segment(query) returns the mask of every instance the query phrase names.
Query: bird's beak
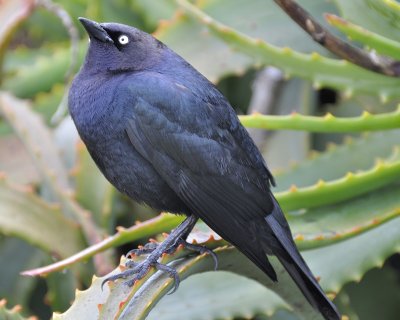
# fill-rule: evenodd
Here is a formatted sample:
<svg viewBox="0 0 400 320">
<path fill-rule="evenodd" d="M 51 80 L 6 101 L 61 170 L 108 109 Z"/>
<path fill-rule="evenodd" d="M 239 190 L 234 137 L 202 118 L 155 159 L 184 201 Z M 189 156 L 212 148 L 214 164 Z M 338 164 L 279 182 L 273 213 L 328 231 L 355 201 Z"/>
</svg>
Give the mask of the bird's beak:
<svg viewBox="0 0 400 320">
<path fill-rule="evenodd" d="M 108 33 L 102 28 L 100 24 L 94 21 L 81 17 L 78 18 L 86 30 L 90 37 L 92 37 L 102 42 L 114 43 L 112 42 L 114 42 L 110 37 Z"/>
</svg>

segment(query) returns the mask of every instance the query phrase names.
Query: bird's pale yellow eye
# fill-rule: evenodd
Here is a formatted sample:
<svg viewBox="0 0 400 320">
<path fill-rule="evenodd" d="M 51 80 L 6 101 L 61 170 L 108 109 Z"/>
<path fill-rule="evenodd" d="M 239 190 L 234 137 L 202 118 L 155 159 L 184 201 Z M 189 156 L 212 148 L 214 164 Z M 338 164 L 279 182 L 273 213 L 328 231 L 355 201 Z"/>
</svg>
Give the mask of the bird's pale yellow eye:
<svg viewBox="0 0 400 320">
<path fill-rule="evenodd" d="M 128 36 L 124 35 L 120 35 L 118 38 L 118 42 L 122 45 L 127 45 L 125 44 L 129 43 L 129 39 Z"/>
</svg>

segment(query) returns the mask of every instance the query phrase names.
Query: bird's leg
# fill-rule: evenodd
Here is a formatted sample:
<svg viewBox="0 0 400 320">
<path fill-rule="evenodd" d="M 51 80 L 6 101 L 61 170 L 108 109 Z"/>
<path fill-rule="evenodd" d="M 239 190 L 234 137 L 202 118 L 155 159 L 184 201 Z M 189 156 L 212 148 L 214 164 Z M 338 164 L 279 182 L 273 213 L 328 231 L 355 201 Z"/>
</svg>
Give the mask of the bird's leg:
<svg viewBox="0 0 400 320">
<path fill-rule="evenodd" d="M 179 245 L 181 245 L 185 248 L 191 251 L 199 253 L 199 254 L 208 253 L 212 255 L 216 265 L 217 265 L 216 256 L 214 252 L 210 249 L 202 245 L 193 244 L 188 242 L 184 240 L 187 236 L 186 235 L 181 237 L 177 240 L 175 244 L 168 248 L 164 253 L 171 254 L 176 250 Z M 125 256 L 139 256 L 149 254 L 153 252 L 154 250 L 158 248 L 159 244 L 155 242 L 150 242 L 139 248 L 130 250 Z"/>
<path fill-rule="evenodd" d="M 208 253 L 213 257 L 215 264 L 215 269 L 217 269 L 218 263 L 216 254 L 210 249 L 202 245 L 200 245 L 189 243 L 186 240 L 192 230 L 193 226 L 191 229 L 187 228 L 187 229 L 178 239 L 175 244 L 168 248 L 164 253 L 171 254 L 176 250 L 179 245 L 181 245 L 185 248 L 191 251 L 196 252 L 200 254 Z M 159 244 L 155 242 L 149 242 L 142 247 L 137 249 L 133 249 L 128 252 L 126 256 L 139 256 L 152 253 L 158 246 Z M 194 224 L 197 222 L 197 218 L 196 221 Z"/>
<path fill-rule="evenodd" d="M 126 255 L 127 256 L 138 256 L 151 253 L 158 247 L 158 243 L 154 242 L 149 242 L 142 247 L 138 247 L 140 248 L 130 250 Z"/>
<path fill-rule="evenodd" d="M 178 240 L 178 241 L 175 248 L 172 249 L 176 249 L 179 245 L 181 245 L 188 250 L 191 251 L 195 252 L 201 255 L 205 253 L 210 254 L 214 261 L 214 270 L 217 270 L 218 266 L 218 261 L 217 256 L 214 252 L 214 251 L 206 247 L 206 246 L 189 243 L 183 239 L 182 238 Z"/>
<path fill-rule="evenodd" d="M 125 279 L 134 275 L 133 279 L 128 279 L 127 283 L 130 287 L 138 280 L 142 279 L 153 266 L 157 269 L 168 273 L 175 281 L 173 292 L 179 287 L 179 278 L 176 270 L 171 267 L 162 264 L 158 262 L 159 258 L 165 253 L 173 253 L 180 244 L 192 251 L 195 251 L 201 253 L 210 253 L 213 257 L 215 262 L 217 262 L 215 254 L 212 250 L 202 246 L 190 244 L 185 241 L 186 237 L 192 230 L 198 219 L 196 216 L 191 215 L 182 222 L 178 227 L 173 230 L 163 242 L 158 244 L 153 242 L 146 244 L 143 248 L 131 250 L 127 255 L 137 255 L 150 254 L 141 262 L 128 261 L 125 265 L 129 268 L 120 273 L 107 278 L 104 280 L 102 285 L 106 282 L 122 278 Z"/>
</svg>

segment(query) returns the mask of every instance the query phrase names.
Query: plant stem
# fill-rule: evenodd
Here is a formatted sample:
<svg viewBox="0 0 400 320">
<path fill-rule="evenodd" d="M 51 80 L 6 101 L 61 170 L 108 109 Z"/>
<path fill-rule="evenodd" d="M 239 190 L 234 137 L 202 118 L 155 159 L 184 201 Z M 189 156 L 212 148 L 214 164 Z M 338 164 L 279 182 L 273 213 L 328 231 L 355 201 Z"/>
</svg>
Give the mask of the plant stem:
<svg viewBox="0 0 400 320">
<path fill-rule="evenodd" d="M 238 116 L 244 127 L 273 130 L 302 130 L 312 132 L 351 132 L 368 131 L 387 130 L 400 128 L 400 106 L 396 111 L 388 113 L 373 115 L 365 111 L 363 114 L 357 117 L 345 118 L 338 118 L 329 113 L 322 117 L 301 115 L 297 113 L 282 116 L 257 114 Z"/>
</svg>

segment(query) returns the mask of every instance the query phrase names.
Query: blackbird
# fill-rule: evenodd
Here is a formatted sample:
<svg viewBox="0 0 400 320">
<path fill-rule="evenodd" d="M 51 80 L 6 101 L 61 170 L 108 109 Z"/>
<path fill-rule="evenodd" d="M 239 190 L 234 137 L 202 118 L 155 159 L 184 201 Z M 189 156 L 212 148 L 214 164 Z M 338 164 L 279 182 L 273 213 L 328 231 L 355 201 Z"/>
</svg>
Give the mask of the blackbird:
<svg viewBox="0 0 400 320">
<path fill-rule="evenodd" d="M 69 94 L 69 110 L 81 137 L 97 166 L 108 180 L 120 191 L 133 199 L 158 210 L 187 215 L 186 219 L 160 245 L 150 245 L 133 252 L 149 254 L 143 262 L 130 264 L 127 270 L 106 280 L 133 277 L 129 284 L 144 277 L 148 270 L 153 266 L 168 273 L 179 283 L 176 271 L 171 267 L 161 264 L 157 261 L 164 252 L 171 252 L 180 244 L 185 244 L 192 250 L 213 253 L 205 248 L 188 244 L 186 238 L 199 218 L 226 240 L 234 245 L 273 280 L 277 281 L 277 274 L 268 259 L 269 254 L 277 257 L 309 302 L 325 319 L 336 320 L 341 318 L 334 304 L 327 298 L 297 249 L 288 224 L 278 203 L 270 190 L 274 180 L 262 156 L 227 100 L 218 89 L 181 57 L 151 35 L 130 26 L 116 23 L 98 23 L 85 18 L 79 18 L 90 37 L 90 43 L 84 63 L 72 84 Z"/>
</svg>

